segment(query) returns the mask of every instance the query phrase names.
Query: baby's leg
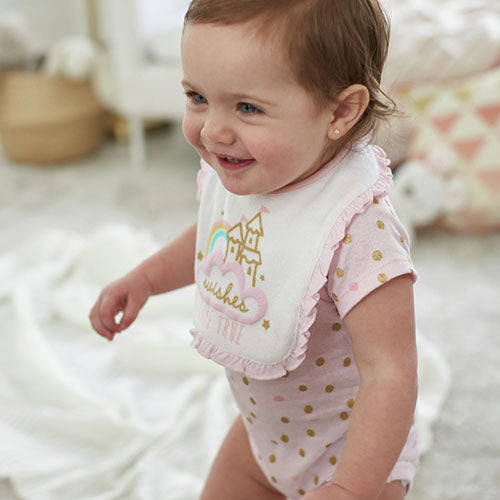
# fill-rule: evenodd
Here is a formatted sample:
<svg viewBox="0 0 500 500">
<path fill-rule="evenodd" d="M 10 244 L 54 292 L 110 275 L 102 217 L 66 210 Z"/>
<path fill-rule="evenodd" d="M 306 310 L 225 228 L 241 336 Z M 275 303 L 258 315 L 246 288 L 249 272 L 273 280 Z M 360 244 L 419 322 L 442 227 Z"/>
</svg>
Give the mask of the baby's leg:
<svg viewBox="0 0 500 500">
<path fill-rule="evenodd" d="M 285 500 L 284 496 L 277 492 L 268 481 L 255 461 L 251 451 L 246 430 L 240 416 L 239 416 L 229 431 L 214 462 L 201 496 L 201 500 L 219 500 L 223 499 L 240 500 Z"/>
</svg>

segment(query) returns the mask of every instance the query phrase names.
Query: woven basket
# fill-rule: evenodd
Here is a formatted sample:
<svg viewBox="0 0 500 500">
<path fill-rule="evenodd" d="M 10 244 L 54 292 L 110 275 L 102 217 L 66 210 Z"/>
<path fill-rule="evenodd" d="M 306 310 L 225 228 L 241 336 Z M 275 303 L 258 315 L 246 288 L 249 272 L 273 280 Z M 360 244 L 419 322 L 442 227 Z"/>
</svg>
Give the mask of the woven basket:
<svg viewBox="0 0 500 500">
<path fill-rule="evenodd" d="M 45 164 L 61 162 L 91 153 L 100 146 L 104 133 L 104 110 L 94 95 L 88 82 L 78 83 L 59 77 L 48 77 L 38 73 L 20 72 L 9 72 L 3 78 L 0 99 L 0 133 L 5 153 L 13 160 L 21 162 Z"/>
</svg>

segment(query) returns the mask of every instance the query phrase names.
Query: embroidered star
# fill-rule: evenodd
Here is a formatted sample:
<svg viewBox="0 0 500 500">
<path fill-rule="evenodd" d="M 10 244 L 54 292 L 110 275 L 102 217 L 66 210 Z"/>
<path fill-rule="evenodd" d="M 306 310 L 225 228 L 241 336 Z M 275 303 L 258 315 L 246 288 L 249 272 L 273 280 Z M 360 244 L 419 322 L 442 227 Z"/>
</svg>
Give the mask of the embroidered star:
<svg viewBox="0 0 500 500">
<path fill-rule="evenodd" d="M 262 326 L 266 331 L 270 328 L 270 324 L 269 320 L 264 320 L 262 324 Z"/>
<path fill-rule="evenodd" d="M 197 258 L 199 261 L 203 260 L 203 253 L 200 251 L 199 253 L 198 251 Z"/>
<path fill-rule="evenodd" d="M 263 281 L 265 280 L 265 276 L 264 275 L 260 275 L 260 280 Z"/>
</svg>

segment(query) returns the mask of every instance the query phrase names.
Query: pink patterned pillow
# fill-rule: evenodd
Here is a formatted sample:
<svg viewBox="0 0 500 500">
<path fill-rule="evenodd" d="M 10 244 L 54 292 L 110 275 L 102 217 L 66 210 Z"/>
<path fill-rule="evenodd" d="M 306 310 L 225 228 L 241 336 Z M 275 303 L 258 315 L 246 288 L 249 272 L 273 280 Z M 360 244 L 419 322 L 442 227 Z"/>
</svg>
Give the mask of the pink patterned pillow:
<svg viewBox="0 0 500 500">
<path fill-rule="evenodd" d="M 443 227 L 459 231 L 474 232 L 500 230 L 500 68 L 459 81 L 442 84 L 426 85 L 405 89 L 401 95 L 401 105 L 413 118 L 413 133 L 409 154 L 410 159 L 422 160 L 430 168 L 437 168 L 445 173 L 446 178 L 463 186 L 461 205 L 445 211 L 440 223 Z"/>
<path fill-rule="evenodd" d="M 500 0 L 386 0 L 384 4 L 392 20 L 391 39 L 387 63 L 384 72 L 384 86 L 392 89 L 407 85 L 442 82 L 470 76 L 497 67 L 500 63 Z"/>
</svg>

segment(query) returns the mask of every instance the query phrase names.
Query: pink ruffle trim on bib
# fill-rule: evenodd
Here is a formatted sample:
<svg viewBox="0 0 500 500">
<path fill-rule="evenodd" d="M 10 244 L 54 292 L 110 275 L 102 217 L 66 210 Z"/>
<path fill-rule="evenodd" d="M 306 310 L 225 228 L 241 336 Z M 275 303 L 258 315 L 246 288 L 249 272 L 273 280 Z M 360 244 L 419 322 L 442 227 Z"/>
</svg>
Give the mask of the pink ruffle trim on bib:
<svg viewBox="0 0 500 500">
<path fill-rule="evenodd" d="M 379 168 L 379 174 L 374 184 L 354 199 L 346 209 L 340 214 L 329 233 L 304 295 L 300 309 L 296 339 L 293 347 L 284 360 L 276 364 L 266 364 L 242 358 L 219 348 L 201 336 L 194 329 L 190 330 L 193 337 L 192 346 L 206 358 L 211 359 L 229 369 L 237 372 L 244 373 L 257 380 L 267 380 L 282 377 L 289 371 L 296 369 L 306 357 L 307 345 L 310 335 L 310 329 L 316 318 L 316 309 L 320 296 L 320 291 L 326 282 L 333 255 L 345 236 L 347 228 L 354 217 L 366 211 L 376 198 L 386 195 L 392 186 L 392 172 L 389 167 L 390 161 L 383 150 L 377 146 L 369 146 L 376 158 Z M 206 173 L 202 168 L 198 174 L 199 186 L 202 186 Z M 198 196 L 200 195 L 202 187 L 199 187 Z"/>
</svg>

